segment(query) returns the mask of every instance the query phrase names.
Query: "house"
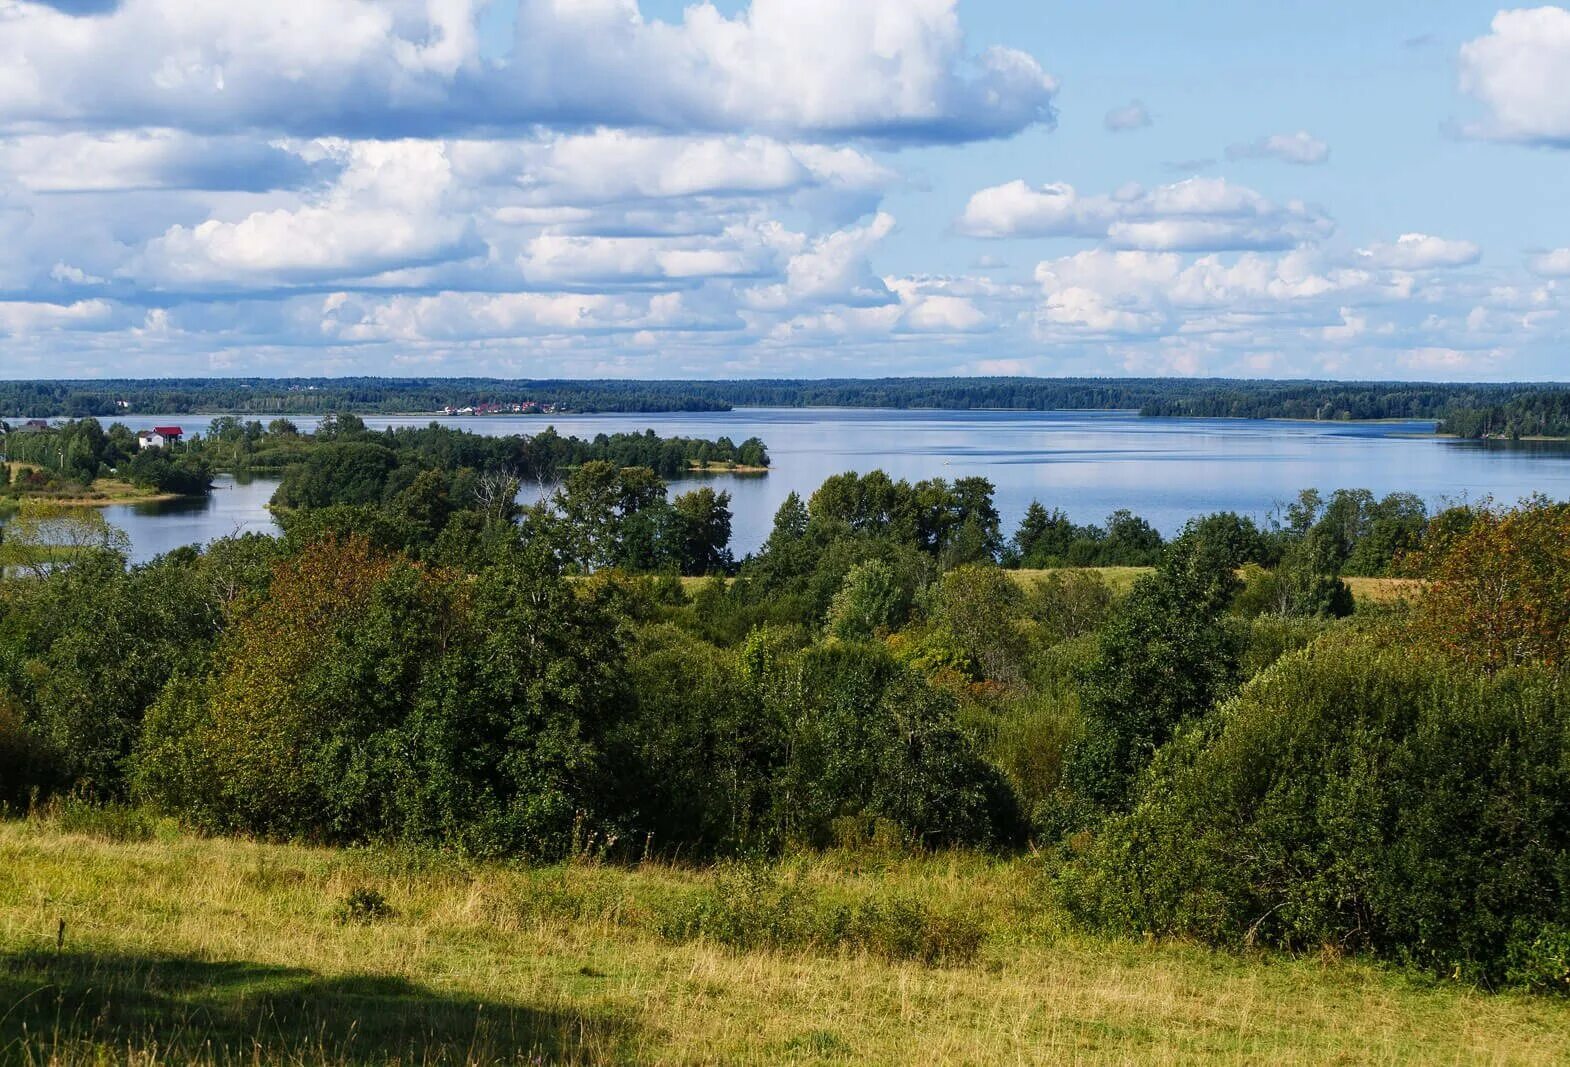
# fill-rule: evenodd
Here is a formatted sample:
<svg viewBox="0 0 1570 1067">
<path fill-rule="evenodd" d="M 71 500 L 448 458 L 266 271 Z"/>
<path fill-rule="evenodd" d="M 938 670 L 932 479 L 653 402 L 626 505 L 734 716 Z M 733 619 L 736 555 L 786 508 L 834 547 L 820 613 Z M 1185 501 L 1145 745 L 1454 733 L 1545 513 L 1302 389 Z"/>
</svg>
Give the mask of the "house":
<svg viewBox="0 0 1570 1067">
<path fill-rule="evenodd" d="M 140 431 L 137 435 L 138 447 L 143 449 L 153 447 L 163 447 L 178 443 L 183 437 L 183 431 L 181 427 L 175 426 L 161 426 L 148 430 Z"/>
<path fill-rule="evenodd" d="M 47 420 L 41 419 L 30 419 L 24 423 L 21 429 L 28 432 L 39 432 L 49 430 L 49 424 Z"/>
</svg>

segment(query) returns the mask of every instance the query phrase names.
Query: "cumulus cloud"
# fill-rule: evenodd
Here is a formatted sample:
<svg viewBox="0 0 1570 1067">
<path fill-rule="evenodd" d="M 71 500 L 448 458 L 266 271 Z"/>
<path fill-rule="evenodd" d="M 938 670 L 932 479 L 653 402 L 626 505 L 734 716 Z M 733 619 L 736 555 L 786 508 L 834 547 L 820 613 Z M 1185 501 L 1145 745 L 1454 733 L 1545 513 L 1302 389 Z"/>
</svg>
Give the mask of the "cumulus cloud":
<svg viewBox="0 0 1570 1067">
<path fill-rule="evenodd" d="M 9 174 L 23 189 L 48 193 L 71 193 L 174 189 L 257 192 L 298 187 L 324 178 L 328 175 L 282 144 L 240 136 L 202 137 L 175 130 L 129 130 L 98 133 L 71 132 L 0 139 L 0 172 Z"/>
<path fill-rule="evenodd" d="M 1487 118 L 1469 128 L 1478 136 L 1570 149 L 1570 10 L 1556 6 L 1544 6 L 1532 9 L 1504 10 L 1495 14 L 1489 34 L 1463 44 L 1459 57 L 1461 90 L 1476 98 L 1486 108 Z"/>
<path fill-rule="evenodd" d="M 1459 267 L 1474 264 L 1481 258 L 1481 249 L 1474 243 L 1462 240 L 1451 240 L 1420 233 L 1409 233 L 1400 236 L 1394 243 L 1375 244 L 1357 251 L 1358 258 L 1371 266 L 1407 270 L 1424 270 Z"/>
<path fill-rule="evenodd" d="M 501 127 L 618 125 L 681 131 L 762 131 L 816 139 L 846 137 L 943 143 L 1002 136 L 1054 120 L 1055 82 L 1030 55 L 997 45 L 968 55 L 953 0 L 758 0 L 730 19 L 706 2 L 687 8 L 679 23 L 647 19 L 635 0 L 520 0 L 514 49 L 499 63 L 481 61 L 476 23 L 480 0 L 274 0 L 266 4 L 217 4 L 202 0 L 130 0 L 92 19 L 24 0 L 0 0 L 0 125 L 57 121 L 99 127 L 150 125 L 206 131 L 253 127 L 307 135 L 448 134 Z"/>
<path fill-rule="evenodd" d="M 1536 274 L 1547 277 L 1570 277 L 1570 248 L 1559 248 L 1532 256 L 1529 261 L 1530 268 Z"/>
<path fill-rule="evenodd" d="M 1254 159 L 1272 159 L 1298 165 L 1317 165 L 1329 162 L 1330 150 L 1327 143 L 1301 130 L 1291 134 L 1277 134 L 1229 146 L 1226 151 L 1226 157 L 1231 160 Z"/>
<path fill-rule="evenodd" d="M 1296 200 L 1280 206 L 1248 188 L 1218 178 L 1194 178 L 1149 190 L 1133 184 L 1108 195 L 1081 196 L 1072 186 L 1060 183 L 1037 187 L 1018 181 L 976 192 L 956 225 L 960 232 L 977 237 L 1065 237 L 1104 238 L 1120 248 L 1184 251 L 1283 249 L 1330 234 L 1333 225 L 1323 213 Z"/>
<path fill-rule="evenodd" d="M 448 260 L 480 253 L 481 247 L 466 216 L 445 209 L 444 200 L 451 186 L 451 167 L 443 146 L 429 141 L 359 143 L 336 147 L 344 157 L 345 169 L 321 202 L 252 212 L 235 220 L 210 219 L 191 227 L 176 224 L 150 243 L 130 272 L 149 284 L 165 287 L 292 284 L 374 274 L 387 270 Z"/>
<path fill-rule="evenodd" d="M 59 304 L 35 301 L 0 301 L 0 334 L 16 336 L 43 330 L 56 329 L 91 328 L 107 324 L 113 316 L 114 306 L 109 302 L 98 298 L 65 304 Z"/>
<path fill-rule="evenodd" d="M 1109 110 L 1104 117 L 1104 124 L 1107 130 L 1114 132 L 1126 132 L 1149 127 L 1154 123 L 1145 105 L 1137 99 L 1126 105 Z"/>
</svg>

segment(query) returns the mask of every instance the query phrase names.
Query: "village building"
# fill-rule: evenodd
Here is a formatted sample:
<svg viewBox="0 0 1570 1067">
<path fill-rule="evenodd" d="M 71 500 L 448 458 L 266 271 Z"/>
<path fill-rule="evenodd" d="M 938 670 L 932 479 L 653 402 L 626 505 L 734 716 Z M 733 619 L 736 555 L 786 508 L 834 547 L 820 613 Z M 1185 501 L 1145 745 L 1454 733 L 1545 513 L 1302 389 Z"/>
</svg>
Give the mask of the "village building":
<svg viewBox="0 0 1570 1067">
<path fill-rule="evenodd" d="M 140 449 L 169 446 L 178 443 L 183 437 L 183 429 L 178 426 L 163 426 L 141 431 L 137 435 L 138 446 Z"/>
</svg>

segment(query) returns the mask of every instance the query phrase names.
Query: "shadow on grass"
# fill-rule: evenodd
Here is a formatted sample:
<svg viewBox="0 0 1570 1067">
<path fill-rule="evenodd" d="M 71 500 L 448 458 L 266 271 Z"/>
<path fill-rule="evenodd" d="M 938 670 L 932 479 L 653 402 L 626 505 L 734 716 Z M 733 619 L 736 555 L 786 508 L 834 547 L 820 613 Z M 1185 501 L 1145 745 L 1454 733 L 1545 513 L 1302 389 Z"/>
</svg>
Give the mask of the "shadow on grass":
<svg viewBox="0 0 1570 1067">
<path fill-rule="evenodd" d="M 366 975 L 327 977 L 305 970 L 239 962 L 48 951 L 0 954 L 0 1064 L 107 1062 L 178 1063 L 445 1064 L 602 1062 L 623 1059 L 633 1028 L 612 1017 L 549 1011 L 445 996 L 400 978 Z"/>
</svg>

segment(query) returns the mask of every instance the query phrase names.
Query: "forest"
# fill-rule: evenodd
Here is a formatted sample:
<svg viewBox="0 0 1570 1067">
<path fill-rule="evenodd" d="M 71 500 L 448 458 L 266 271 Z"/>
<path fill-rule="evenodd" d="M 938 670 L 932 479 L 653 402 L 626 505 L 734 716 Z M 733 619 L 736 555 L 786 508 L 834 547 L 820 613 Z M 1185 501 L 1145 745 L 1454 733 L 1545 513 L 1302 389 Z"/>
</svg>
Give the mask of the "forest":
<svg viewBox="0 0 1570 1067">
<path fill-rule="evenodd" d="M 0 558 L 0 801 L 20 813 L 62 803 L 167 818 L 199 834 L 543 863 L 591 853 L 604 864 L 762 863 L 752 888 L 659 920 L 670 937 L 778 938 L 788 903 L 767 865 L 832 848 L 971 854 L 1033 865 L 1032 896 L 1052 900 L 1081 931 L 1296 953 L 1337 951 L 1481 987 L 1565 992 L 1570 974 L 1570 712 L 1564 676 L 1570 639 L 1570 507 L 1543 501 L 1429 511 L 1413 496 L 1306 492 L 1265 524 L 1227 513 L 1196 517 L 1169 541 L 1130 511 L 1085 527 L 1040 504 L 1005 532 L 985 478 L 904 482 L 878 472 L 832 476 L 809 499 L 789 498 L 759 553 L 731 558 L 729 495 L 706 487 L 671 498 L 655 469 L 580 456 L 539 505 L 519 507 L 513 476 L 484 457 L 507 445 L 438 429 L 377 434 L 346 418 L 286 474 L 279 492 L 284 536 L 240 535 L 128 568 L 114 530 L 95 512 L 78 517 L 68 560 Z M 792 935 L 946 960 L 975 954 L 968 928 L 919 911 L 850 913 Z M 1381 576 L 1398 597 L 1353 597 L 1360 576 Z"/>
<path fill-rule="evenodd" d="M 1438 428 L 1439 432 L 1469 439 L 1498 439 L 1515 440 L 1537 438 L 1562 439 L 1570 438 L 1570 392 L 1558 390 L 1536 391 L 1508 399 L 1501 399 L 1483 406 L 1459 405 L 1446 413 Z"/>
<path fill-rule="evenodd" d="M 1553 386 L 1533 384 L 1461 384 L 1200 379 L 951 377 L 875 379 L 680 381 L 329 378 L 311 379 L 187 379 L 0 382 L 0 418 L 108 417 L 127 412 L 150 414 L 228 413 L 254 417 L 351 411 L 363 414 L 430 413 L 485 404 L 552 404 L 559 413 L 725 411 L 737 406 L 972 410 L 1128 410 L 1154 417 L 1282 418 L 1316 420 L 1389 419 L 1439 419 L 1452 412 L 1530 402 Z"/>
</svg>

